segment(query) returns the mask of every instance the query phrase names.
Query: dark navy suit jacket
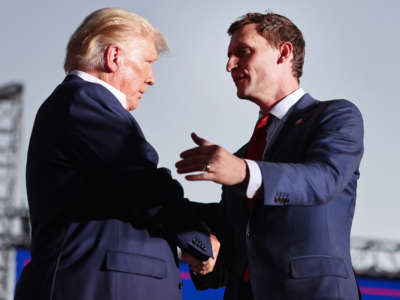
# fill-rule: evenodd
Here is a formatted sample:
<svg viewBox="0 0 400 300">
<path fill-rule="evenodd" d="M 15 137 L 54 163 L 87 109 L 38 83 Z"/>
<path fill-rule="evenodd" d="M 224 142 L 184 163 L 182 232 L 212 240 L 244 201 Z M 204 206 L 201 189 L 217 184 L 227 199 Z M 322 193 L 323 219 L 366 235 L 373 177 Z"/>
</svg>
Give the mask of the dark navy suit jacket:
<svg viewBox="0 0 400 300">
<path fill-rule="evenodd" d="M 34 125 L 29 147 L 26 173 L 27 179 L 27 189 L 32 229 L 31 261 L 24 270 L 16 288 L 15 300 L 36 299 L 78 300 L 181 299 L 181 284 L 176 255 L 176 244 L 202 259 L 212 255 L 209 238 L 198 221 L 198 217 L 187 200 L 183 198 L 183 191 L 179 183 L 171 178 L 169 170 L 157 167 L 158 155 L 154 148 L 146 141 L 138 124 L 132 116 L 107 89 L 100 85 L 84 81 L 76 76 L 70 75 L 55 90 L 39 109 Z"/>
<path fill-rule="evenodd" d="M 227 285 L 224 299 L 231 300 L 237 299 L 245 267 L 248 259 L 250 278 L 254 299 L 259 300 L 271 299 L 275 300 L 358 299 L 358 291 L 350 258 L 350 232 L 355 206 L 357 181 L 359 177 L 359 165 L 363 152 L 363 123 L 361 114 L 353 104 L 346 100 L 318 101 L 306 93 L 290 110 L 284 123 L 267 147 L 263 161 L 257 162 L 262 173 L 263 187 L 254 200 L 254 206 L 250 214 L 246 206 L 245 189 L 241 186 L 224 186 L 218 220 L 223 220 L 217 225 L 218 236 L 223 243 L 215 272 L 205 277 L 193 277 L 198 288 L 217 287 L 221 285 Z M 240 157 L 246 157 L 247 144 L 236 153 Z"/>
</svg>

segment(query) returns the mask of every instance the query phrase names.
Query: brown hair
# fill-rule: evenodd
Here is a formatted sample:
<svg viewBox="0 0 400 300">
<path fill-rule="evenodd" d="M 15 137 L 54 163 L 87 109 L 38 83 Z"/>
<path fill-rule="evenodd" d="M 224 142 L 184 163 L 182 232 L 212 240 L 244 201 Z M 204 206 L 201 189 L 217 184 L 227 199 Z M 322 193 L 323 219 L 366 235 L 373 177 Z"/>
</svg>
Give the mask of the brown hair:
<svg viewBox="0 0 400 300">
<path fill-rule="evenodd" d="M 297 78 L 298 82 L 302 74 L 305 54 L 305 42 L 301 32 L 293 22 L 287 18 L 281 15 L 273 13 L 268 13 L 264 14 L 258 13 L 248 13 L 238 19 L 238 20 L 231 24 L 227 32 L 231 36 L 239 29 L 248 24 L 257 24 L 257 32 L 266 39 L 273 47 L 278 48 L 282 42 L 290 42 L 293 46 L 293 56 L 292 67 L 293 75 Z"/>
<path fill-rule="evenodd" d="M 168 49 L 167 43 L 165 37 L 148 21 L 144 18 L 128 11 L 117 8 L 103 8 L 90 14 L 76 30 L 71 37 L 67 46 L 67 50 L 64 67 L 66 74 L 76 68 L 83 67 L 90 70 L 102 69 L 104 66 L 104 52 L 108 45 L 113 44 L 121 46 L 134 34 L 151 37 L 154 42 L 157 50 L 160 53 Z"/>
</svg>

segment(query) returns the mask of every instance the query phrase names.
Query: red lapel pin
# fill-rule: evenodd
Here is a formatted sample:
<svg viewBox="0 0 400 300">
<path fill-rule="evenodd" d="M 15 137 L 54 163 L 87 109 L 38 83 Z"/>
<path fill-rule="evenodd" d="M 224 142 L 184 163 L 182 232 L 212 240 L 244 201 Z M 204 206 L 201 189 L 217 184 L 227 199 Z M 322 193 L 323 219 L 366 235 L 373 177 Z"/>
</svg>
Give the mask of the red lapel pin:
<svg viewBox="0 0 400 300">
<path fill-rule="evenodd" d="M 303 123 L 303 119 L 302 118 L 298 119 L 295 123 L 295 126 L 298 126 Z"/>
</svg>

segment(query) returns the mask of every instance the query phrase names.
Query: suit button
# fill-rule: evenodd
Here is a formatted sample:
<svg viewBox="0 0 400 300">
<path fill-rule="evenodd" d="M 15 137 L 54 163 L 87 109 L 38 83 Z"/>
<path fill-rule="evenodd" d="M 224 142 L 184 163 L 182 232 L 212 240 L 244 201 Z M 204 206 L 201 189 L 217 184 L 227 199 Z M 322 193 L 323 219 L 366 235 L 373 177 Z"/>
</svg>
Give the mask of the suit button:
<svg viewBox="0 0 400 300">
<path fill-rule="evenodd" d="M 275 202 L 280 203 L 289 203 L 289 199 L 285 197 L 275 197 Z"/>
<path fill-rule="evenodd" d="M 247 232 L 247 239 L 250 240 L 255 240 L 256 235 L 255 234 L 251 232 Z"/>
<path fill-rule="evenodd" d="M 181 280 L 178 285 L 179 290 L 182 290 L 183 286 L 183 282 Z"/>
</svg>

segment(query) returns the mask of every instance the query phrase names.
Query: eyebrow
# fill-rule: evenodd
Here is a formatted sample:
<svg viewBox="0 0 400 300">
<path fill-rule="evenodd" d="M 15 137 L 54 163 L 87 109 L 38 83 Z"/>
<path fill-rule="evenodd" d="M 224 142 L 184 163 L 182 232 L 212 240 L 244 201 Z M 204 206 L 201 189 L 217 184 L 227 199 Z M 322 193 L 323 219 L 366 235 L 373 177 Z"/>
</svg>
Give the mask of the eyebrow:
<svg viewBox="0 0 400 300">
<path fill-rule="evenodd" d="M 251 49 L 253 48 L 249 45 L 244 43 L 240 43 L 234 47 L 233 50 L 234 51 L 229 51 L 229 49 L 227 55 L 228 57 L 233 54 L 231 53 L 234 52 L 238 50 L 239 49 L 244 49 L 246 48 Z"/>
</svg>

